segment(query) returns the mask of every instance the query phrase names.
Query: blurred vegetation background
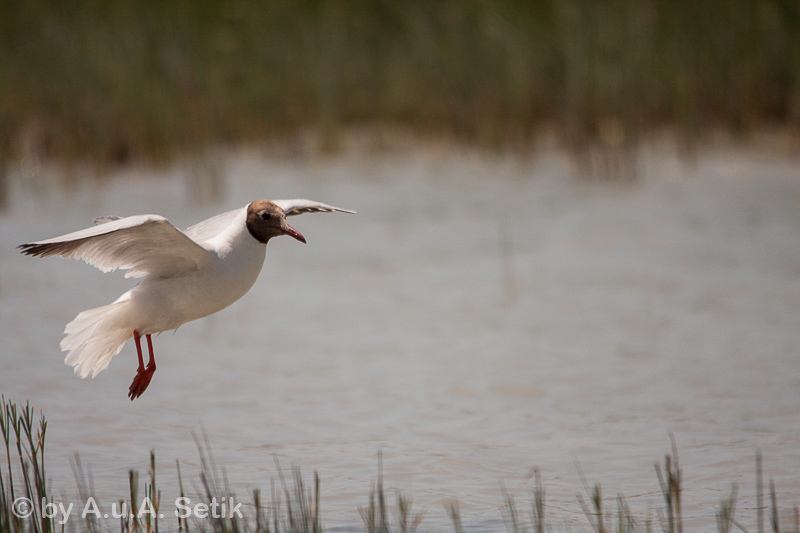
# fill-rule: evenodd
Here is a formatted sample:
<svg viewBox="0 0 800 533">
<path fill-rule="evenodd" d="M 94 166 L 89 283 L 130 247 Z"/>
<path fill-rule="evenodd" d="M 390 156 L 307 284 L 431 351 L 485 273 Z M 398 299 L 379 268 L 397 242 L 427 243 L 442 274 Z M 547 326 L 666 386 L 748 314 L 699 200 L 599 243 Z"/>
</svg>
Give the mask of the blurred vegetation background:
<svg viewBox="0 0 800 533">
<path fill-rule="evenodd" d="M 544 130 L 581 154 L 597 143 L 629 151 L 642 134 L 667 127 L 689 141 L 717 128 L 738 134 L 771 127 L 797 129 L 800 122 L 800 3 L 796 0 L 605 0 L 447 0 L 430 2 L 405 0 L 271 1 L 172 0 L 132 2 L 125 0 L 27 0 L 0 2 L 0 155 L 5 162 L 18 161 L 31 152 L 55 161 L 87 161 L 111 165 L 133 161 L 163 162 L 178 154 L 226 143 L 249 143 L 290 136 L 311 127 L 320 133 L 321 149 L 335 149 L 342 128 L 371 124 L 395 124 L 421 134 L 443 134 L 492 148 L 527 149 Z"/>
</svg>

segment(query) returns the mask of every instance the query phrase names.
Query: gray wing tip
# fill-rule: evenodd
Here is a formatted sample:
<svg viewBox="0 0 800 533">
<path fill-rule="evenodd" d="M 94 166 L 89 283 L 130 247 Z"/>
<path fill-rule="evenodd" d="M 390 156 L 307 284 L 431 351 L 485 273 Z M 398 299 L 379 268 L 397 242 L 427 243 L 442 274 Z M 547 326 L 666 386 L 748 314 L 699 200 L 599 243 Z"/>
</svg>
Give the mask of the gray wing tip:
<svg viewBox="0 0 800 533">
<path fill-rule="evenodd" d="M 310 208 L 302 208 L 294 210 L 291 214 L 315 213 L 326 213 L 339 212 L 349 214 L 356 214 L 355 211 L 339 208 L 333 207 L 314 207 Z"/>
<path fill-rule="evenodd" d="M 45 255 L 48 251 L 48 246 L 35 243 L 28 243 L 17 246 L 21 253 L 32 256 L 41 256 Z"/>
<path fill-rule="evenodd" d="M 336 207 L 328 206 L 323 206 L 321 207 L 317 207 L 301 208 L 297 210 L 298 213 L 315 212 L 323 212 L 327 213 L 334 212 L 340 212 L 350 214 L 356 214 L 356 211 Z"/>
<path fill-rule="evenodd" d="M 35 257 L 68 256 L 73 250 L 76 244 L 82 241 L 60 241 L 58 242 L 34 242 L 20 245 L 16 248 L 20 249 L 21 253 Z"/>
<path fill-rule="evenodd" d="M 298 214 L 320 212 L 324 213 L 339 212 L 350 214 L 356 214 L 356 211 L 330 206 L 323 205 L 325 206 L 320 206 L 302 207 L 291 210 L 291 215 Z"/>
<path fill-rule="evenodd" d="M 114 221 L 119 220 L 124 217 L 122 217 L 114 215 L 107 215 L 103 216 L 100 216 L 93 219 L 93 224 L 98 225 Z"/>
<path fill-rule="evenodd" d="M 290 200 L 273 200 L 273 202 L 283 209 L 287 217 L 307 213 L 322 213 L 339 212 L 351 214 L 356 214 L 356 211 L 341 208 L 327 204 L 306 199 L 294 199 Z"/>
</svg>

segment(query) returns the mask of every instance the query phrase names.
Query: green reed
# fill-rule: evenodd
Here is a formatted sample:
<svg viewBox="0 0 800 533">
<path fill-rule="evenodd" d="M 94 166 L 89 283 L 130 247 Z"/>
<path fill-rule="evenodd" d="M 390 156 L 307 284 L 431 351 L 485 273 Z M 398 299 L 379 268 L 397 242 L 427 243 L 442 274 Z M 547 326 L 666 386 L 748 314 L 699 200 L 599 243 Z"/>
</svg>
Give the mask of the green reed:
<svg viewBox="0 0 800 533">
<path fill-rule="evenodd" d="M 263 501 L 260 489 L 255 489 L 244 513 L 200 518 L 178 518 L 176 522 L 160 520 L 161 490 L 157 484 L 155 452 L 151 452 L 148 479 L 142 482 L 137 471 L 129 470 L 129 495 L 117 502 L 124 511 L 119 518 L 119 533 L 158 533 L 162 531 L 230 533 L 319 533 L 323 532 L 320 477 L 315 471 L 312 485 L 308 486 L 299 468 L 292 468 L 290 480 L 275 457 L 278 485 L 271 481 L 270 502 Z M 0 533 L 66 533 L 66 524 L 59 525 L 44 509 L 55 501 L 46 479 L 44 446 L 47 424 L 42 415 L 37 424 L 34 409 L 27 403 L 23 409 L 1 396 L 0 429 L 5 447 L 5 464 L 0 466 Z M 586 497 L 579 493 L 576 497 L 585 515 L 588 528 L 597 533 L 628 533 L 653 531 L 652 519 L 634 516 L 624 496 L 619 493 L 609 506 L 599 483 L 589 485 L 580 466 L 575 463 Z M 378 477 L 369 493 L 367 506 L 359 508 L 364 530 L 369 533 L 414 533 L 423 523 L 425 511 L 413 512 L 411 497 L 397 492 L 394 508 L 389 504 L 383 478 L 383 455 L 378 454 Z M 529 513 L 521 512 L 515 498 L 501 485 L 500 517 L 509 533 L 542 533 L 557 529 L 560 518 L 546 511 L 545 490 L 539 469 L 533 469 L 526 479 L 533 479 Z M 665 533 L 683 532 L 683 498 L 685 489 L 675 439 L 670 434 L 671 450 L 655 467 L 664 506 L 657 509 L 658 527 Z M 800 507 L 788 508 L 779 505 L 774 482 L 769 482 L 768 504 L 764 504 L 761 453 L 756 453 L 756 532 L 764 531 L 763 511 L 767 511 L 771 533 L 800 533 Z M 206 434 L 194 435 L 200 461 L 198 499 L 207 506 L 216 501 L 233 502 L 235 497 L 224 469 L 217 466 Z M 717 532 L 726 533 L 734 530 L 749 531 L 736 514 L 738 487 L 734 484 L 716 509 Z M 94 499 L 93 481 L 76 454 L 72 466 L 82 505 Z M 70 523 L 68 530 L 92 533 L 111 531 L 117 526 L 89 512 L 84 518 Z M 443 504 L 455 532 L 466 531 L 458 500 L 446 500 Z M 21 517 L 15 502 L 26 497 L 32 504 L 26 517 Z M 180 497 L 186 497 L 180 463 L 176 462 Z"/>
<path fill-rule="evenodd" d="M 553 132 L 570 147 L 583 167 L 627 177 L 635 174 L 635 148 L 645 135 L 667 126 L 677 132 L 688 147 L 705 132 L 720 128 L 740 135 L 764 127 L 796 127 L 800 118 L 800 6 L 793 0 L 709 0 L 702 2 L 553 0 L 447 0 L 440 2 L 394 2 L 359 0 L 295 2 L 211 1 L 152 2 L 27 0 L 0 3 L 0 162 L 17 161 L 24 172 L 35 172 L 37 157 L 67 161 L 90 160 L 105 166 L 138 160 L 163 162 L 178 154 L 202 151 L 221 144 L 262 142 L 294 135 L 311 128 L 319 133 L 318 148 L 325 151 L 339 146 L 342 128 L 367 124 L 394 124 L 424 134 L 445 135 L 491 148 L 529 149 L 541 132 Z"/>
</svg>

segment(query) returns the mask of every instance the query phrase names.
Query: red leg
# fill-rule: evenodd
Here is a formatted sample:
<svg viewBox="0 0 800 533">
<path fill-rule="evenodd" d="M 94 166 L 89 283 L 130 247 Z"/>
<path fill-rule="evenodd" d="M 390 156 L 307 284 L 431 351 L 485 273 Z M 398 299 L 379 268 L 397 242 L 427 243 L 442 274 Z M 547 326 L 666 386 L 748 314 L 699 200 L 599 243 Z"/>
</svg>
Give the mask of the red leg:
<svg viewBox="0 0 800 533">
<path fill-rule="evenodd" d="M 145 369 L 141 347 L 140 335 L 138 331 L 134 330 L 134 341 L 136 345 L 139 362 L 137 373 L 129 389 L 128 397 L 132 400 L 140 396 L 148 387 L 156 368 L 152 344 L 151 335 L 146 333 L 149 356 L 148 366 Z"/>
<path fill-rule="evenodd" d="M 151 373 L 151 374 L 155 372 L 156 368 L 154 357 L 154 353 L 152 344 L 151 335 L 146 333 L 146 338 L 148 346 L 149 357 L 149 361 L 147 367 L 147 371 Z"/>
<path fill-rule="evenodd" d="M 140 339 L 140 335 L 138 331 L 134 330 L 134 341 L 136 346 L 139 363 L 139 368 L 138 366 L 137 372 L 143 372 L 145 368 L 144 365 L 143 359 Z"/>
<path fill-rule="evenodd" d="M 145 381 L 141 389 L 140 395 L 144 391 L 148 386 L 152 377 L 156 370 L 156 365 L 154 357 L 154 353 L 152 344 L 151 335 L 147 333 L 146 338 L 148 346 L 149 360 L 147 366 L 145 370 Z"/>
</svg>

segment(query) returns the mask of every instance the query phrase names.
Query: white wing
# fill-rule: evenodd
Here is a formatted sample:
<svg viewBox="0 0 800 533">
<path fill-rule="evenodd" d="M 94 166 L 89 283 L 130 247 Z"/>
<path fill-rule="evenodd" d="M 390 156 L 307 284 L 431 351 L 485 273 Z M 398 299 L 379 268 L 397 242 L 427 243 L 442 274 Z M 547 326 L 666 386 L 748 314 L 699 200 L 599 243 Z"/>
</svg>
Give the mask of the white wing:
<svg viewBox="0 0 800 533">
<path fill-rule="evenodd" d="M 241 212 L 243 208 L 238 208 L 212 217 L 196 224 L 184 230 L 184 234 L 199 244 L 209 240 L 216 236 L 234 222 L 236 218 Z"/>
<path fill-rule="evenodd" d="M 355 214 L 355 211 L 348 210 L 331 206 L 323 203 L 302 199 L 290 199 L 288 200 L 270 200 L 283 210 L 286 216 L 291 216 L 311 212 L 331 212 L 335 211 L 353 214 Z"/>
<path fill-rule="evenodd" d="M 128 269 L 127 277 L 140 277 L 148 273 L 166 277 L 197 268 L 209 260 L 211 253 L 170 224 L 166 218 L 158 215 L 140 215 L 122 218 L 105 217 L 99 225 L 58 237 L 19 246 L 23 253 L 34 256 L 46 257 L 55 255 L 82 260 L 104 272 L 108 272 L 118 269 Z"/>
</svg>

